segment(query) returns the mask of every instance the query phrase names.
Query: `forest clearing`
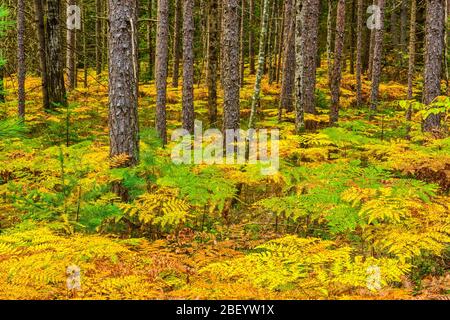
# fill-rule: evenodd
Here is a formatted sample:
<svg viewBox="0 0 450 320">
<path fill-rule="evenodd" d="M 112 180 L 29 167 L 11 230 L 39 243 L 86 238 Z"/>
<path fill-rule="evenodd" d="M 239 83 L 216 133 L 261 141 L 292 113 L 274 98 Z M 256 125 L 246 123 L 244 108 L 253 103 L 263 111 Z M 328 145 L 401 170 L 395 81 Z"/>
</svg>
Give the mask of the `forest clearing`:
<svg viewBox="0 0 450 320">
<path fill-rule="evenodd" d="M 293 0 L 172 0 L 144 1 L 126 0 L 67 1 L 69 5 L 81 6 L 80 30 L 65 27 L 66 2 L 56 0 L 0 1 L 1 28 L 0 147 L 0 300 L 109 299 L 218 300 L 389 299 L 448 300 L 450 291 L 450 125 L 448 0 L 345 1 Z M 259 133 L 259 139 L 252 150 L 251 130 Z M 247 136 L 228 140 L 229 133 L 246 132 Z M 366 28 L 372 13 L 374 29 Z M 40 39 L 39 21 L 46 23 Z M 181 159 L 173 156 L 184 149 Z"/>
</svg>

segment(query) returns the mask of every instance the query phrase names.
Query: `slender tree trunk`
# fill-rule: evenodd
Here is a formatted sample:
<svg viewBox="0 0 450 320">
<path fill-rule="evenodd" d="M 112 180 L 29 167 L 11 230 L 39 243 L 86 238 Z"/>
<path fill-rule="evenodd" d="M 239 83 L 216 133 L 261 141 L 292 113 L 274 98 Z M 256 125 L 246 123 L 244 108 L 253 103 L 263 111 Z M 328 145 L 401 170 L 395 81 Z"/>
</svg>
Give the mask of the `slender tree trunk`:
<svg viewBox="0 0 450 320">
<path fill-rule="evenodd" d="M 98 75 L 101 73 L 102 69 L 102 50 L 103 52 L 102 43 L 102 22 L 101 18 L 102 12 L 102 0 L 96 0 L 96 20 L 95 29 L 96 35 L 95 40 L 96 38 L 95 48 L 96 70 L 96 74 Z"/>
<path fill-rule="evenodd" d="M 86 26 L 87 11 L 86 4 L 86 0 L 82 0 L 82 22 L 83 52 L 83 58 L 84 78 L 83 80 L 84 88 L 88 88 L 88 72 L 87 51 L 87 42 L 88 32 Z"/>
<path fill-rule="evenodd" d="M 283 62 L 282 83 L 278 117 L 281 122 L 282 110 L 290 112 L 294 109 L 294 101 L 293 96 L 295 76 L 295 0 L 285 0 L 284 21 L 284 46 L 282 64 Z"/>
<path fill-rule="evenodd" d="M 369 51 L 368 66 L 368 78 L 371 79 L 372 79 L 373 62 L 374 56 L 375 40 L 376 30 L 371 28 L 370 33 Z M 373 5 L 375 5 L 377 0 L 373 0 Z"/>
<path fill-rule="evenodd" d="M 413 84 L 415 73 L 415 61 L 416 41 L 417 5 L 417 0 L 411 0 L 410 28 L 409 37 L 409 50 L 408 73 L 408 84 L 407 99 L 412 101 L 413 97 Z M 409 140 L 409 136 L 411 128 L 410 123 L 412 119 L 413 108 L 412 107 L 412 103 L 410 103 L 406 112 L 406 117 L 407 125 L 406 132 L 407 130 L 406 136 Z"/>
<path fill-rule="evenodd" d="M 67 28 L 67 45 L 66 60 L 67 74 L 69 86 L 69 89 L 72 90 L 76 87 L 76 67 L 75 63 L 76 57 L 76 29 Z M 67 5 L 76 5 L 76 0 L 69 0 Z"/>
<path fill-rule="evenodd" d="M 153 42 L 153 31 L 154 27 L 153 16 L 153 7 L 155 3 L 155 0 L 148 0 L 148 8 L 147 6 L 148 15 L 149 19 L 147 25 L 147 34 L 148 56 L 148 72 L 149 80 L 150 80 L 154 79 L 155 57 L 155 50 Z"/>
<path fill-rule="evenodd" d="M 327 25 L 327 43 L 326 47 L 327 55 L 327 61 L 328 75 L 329 79 L 331 77 L 332 65 L 332 53 L 333 27 L 333 0 L 328 0 L 328 4 Z"/>
<path fill-rule="evenodd" d="M 277 60 L 278 42 L 278 35 L 279 31 L 278 27 L 279 27 L 278 21 L 279 15 L 279 9 L 277 0 L 274 0 L 274 4 L 273 25 L 273 44 L 271 52 L 270 50 L 269 63 L 269 84 L 272 84 L 276 79 L 276 64 Z"/>
<path fill-rule="evenodd" d="M 18 116 L 24 120 L 25 114 L 25 82 L 26 72 L 25 49 L 25 0 L 18 0 L 17 5 L 17 53 L 18 75 Z"/>
<path fill-rule="evenodd" d="M 370 101 L 371 117 L 377 109 L 378 101 L 380 80 L 381 74 L 381 68 L 383 52 L 384 21 L 385 0 L 378 0 L 378 5 L 380 9 L 380 28 L 375 31 L 375 38 L 373 58 L 372 74 L 371 97 Z"/>
<path fill-rule="evenodd" d="M 168 62 L 168 43 L 169 27 L 168 23 L 169 11 L 168 0 L 158 0 L 157 28 L 156 59 L 156 86 L 157 90 L 156 109 L 156 129 L 164 145 L 167 144 L 166 111 L 167 76 L 168 72 L 167 68 Z"/>
<path fill-rule="evenodd" d="M 350 42 L 349 40 L 350 46 L 350 74 L 354 75 L 355 73 L 355 39 L 356 37 L 355 30 L 356 8 L 356 0 L 353 0 L 351 4 L 351 10 L 350 31 Z"/>
<path fill-rule="evenodd" d="M 252 100 L 251 111 L 249 122 L 249 128 L 254 128 L 255 126 L 256 109 L 260 99 L 261 86 L 261 82 L 263 75 L 264 68 L 265 46 L 265 40 L 268 35 L 268 17 L 269 17 L 268 13 L 269 7 L 268 9 L 269 0 L 264 0 L 263 7 L 263 21 L 261 29 L 260 43 L 259 45 L 258 66 L 253 96 Z"/>
<path fill-rule="evenodd" d="M 0 103 L 4 103 L 5 101 L 5 95 L 4 78 L 4 68 L 3 64 L 0 63 Z"/>
<path fill-rule="evenodd" d="M 408 74 L 408 84 L 407 99 L 409 100 L 413 99 L 413 84 L 415 72 L 415 62 L 416 40 L 416 32 L 417 0 L 411 0 L 410 28 L 409 37 L 409 51 Z M 411 114 L 406 118 L 410 121 Z"/>
<path fill-rule="evenodd" d="M 241 18 L 240 29 L 241 27 L 240 34 L 240 42 L 241 40 L 240 47 L 241 51 L 240 52 L 240 84 L 242 89 L 244 86 L 245 78 L 244 80 L 245 66 L 245 49 L 244 44 L 245 44 L 244 40 L 245 34 L 245 12 L 246 8 L 245 6 L 246 0 L 241 0 Z"/>
<path fill-rule="evenodd" d="M 423 103 L 427 105 L 431 104 L 441 93 L 441 80 L 444 52 L 444 23 L 445 7 L 444 0 L 426 0 L 426 18 L 425 41 L 425 57 L 424 80 L 424 84 Z M 423 130 L 426 132 L 432 132 L 440 129 L 441 115 L 437 114 L 432 114 L 425 119 L 423 125 Z"/>
<path fill-rule="evenodd" d="M 175 0 L 175 18 L 174 35 L 173 40 L 174 38 L 173 49 L 173 70 L 172 87 L 177 88 L 179 84 L 179 69 L 180 61 L 181 35 L 181 30 L 183 25 L 182 21 L 182 17 L 183 7 L 185 0 Z M 184 42 L 183 45 L 184 47 Z"/>
<path fill-rule="evenodd" d="M 280 77 L 282 65 L 282 59 L 284 44 L 283 45 L 284 29 L 284 1 L 282 0 L 282 4 L 280 18 L 279 24 L 278 43 L 278 50 L 277 55 L 278 57 L 277 60 L 276 81 L 277 85 L 280 81 Z"/>
<path fill-rule="evenodd" d="M 219 36 L 220 33 L 219 28 L 219 13 L 218 0 L 210 0 L 208 10 L 208 30 L 209 28 L 208 37 L 208 71 L 207 75 L 208 91 L 208 99 L 209 121 L 211 126 L 215 126 L 217 122 L 217 81 L 219 65 L 219 49 L 220 45 Z"/>
<path fill-rule="evenodd" d="M 333 69 L 330 80 L 331 102 L 330 123 L 333 124 L 337 122 L 339 118 L 340 85 L 341 81 L 342 58 L 342 54 L 344 45 L 345 31 L 345 0 L 338 0 L 337 8 L 336 25 L 336 31 Z"/>
<path fill-rule="evenodd" d="M 64 70 L 62 58 L 61 24 L 60 23 L 60 14 L 61 0 L 47 0 L 47 30 L 48 60 L 47 64 L 48 68 L 48 75 L 49 97 L 50 107 L 53 108 L 59 106 L 65 106 L 67 102 L 66 99 L 66 92 L 64 80 Z"/>
<path fill-rule="evenodd" d="M 43 107 L 45 111 L 50 109 L 48 78 L 47 55 L 47 44 L 45 31 L 44 12 L 42 0 L 34 0 L 35 14 L 37 29 L 37 34 L 39 45 L 40 72 L 41 78 L 41 83 L 43 99 Z"/>
<path fill-rule="evenodd" d="M 303 108 L 300 113 L 304 112 L 314 114 L 316 113 L 315 104 L 315 95 L 316 75 L 317 61 L 319 20 L 320 0 L 303 0 L 301 10 L 301 25 L 297 26 L 296 39 L 296 44 L 297 66 L 300 70 L 296 72 L 296 78 L 295 82 L 296 88 L 297 123 L 297 129 L 301 131 L 302 127 L 301 119 L 304 115 L 299 115 L 299 108 Z"/>
<path fill-rule="evenodd" d="M 356 60 L 357 58 L 356 65 L 356 69 L 357 91 L 357 107 L 360 107 L 362 104 L 362 51 L 362 47 L 363 15 L 363 0 L 357 0 L 357 39 Z"/>
<path fill-rule="evenodd" d="M 239 0 L 228 0 L 223 2 L 223 68 L 222 72 L 224 96 L 224 124 L 223 122 L 224 131 L 230 129 L 237 130 L 240 126 L 240 105 L 239 60 Z"/>
<path fill-rule="evenodd" d="M 183 0 L 183 85 L 182 108 L 183 128 L 190 132 L 192 134 L 194 134 L 194 120 L 195 116 L 194 109 L 194 49 L 194 19 L 193 15 L 194 5 L 194 0 Z"/>
<path fill-rule="evenodd" d="M 254 25 L 254 1 L 256 0 L 249 0 L 249 27 L 248 25 L 249 31 L 249 62 L 250 74 L 252 75 L 256 73 L 255 64 L 254 42 L 254 29 L 253 31 Z"/>
</svg>

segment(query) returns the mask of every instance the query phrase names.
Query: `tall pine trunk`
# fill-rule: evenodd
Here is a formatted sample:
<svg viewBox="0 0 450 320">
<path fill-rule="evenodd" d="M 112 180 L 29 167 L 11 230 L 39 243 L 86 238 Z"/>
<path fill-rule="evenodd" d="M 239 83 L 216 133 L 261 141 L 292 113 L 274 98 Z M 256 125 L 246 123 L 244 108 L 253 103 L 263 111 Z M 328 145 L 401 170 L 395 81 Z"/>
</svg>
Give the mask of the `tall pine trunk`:
<svg viewBox="0 0 450 320">
<path fill-rule="evenodd" d="M 224 96 L 224 116 L 223 123 L 224 131 L 228 129 L 238 129 L 240 126 L 240 106 L 239 59 L 239 0 L 228 0 L 223 2 L 223 65 L 222 73 Z"/>
<path fill-rule="evenodd" d="M 25 116 L 25 82 L 26 72 L 25 49 L 25 0 L 18 0 L 17 5 L 17 55 L 18 77 L 18 116 L 23 119 Z"/>
<path fill-rule="evenodd" d="M 172 87 L 177 88 L 179 84 L 179 75 L 180 55 L 180 51 L 182 41 L 181 40 L 182 18 L 182 14 L 185 0 L 175 0 L 175 21 L 173 41 L 173 68 L 172 83 Z M 183 44 L 184 47 L 184 41 Z"/>
<path fill-rule="evenodd" d="M 219 37 L 220 33 L 219 24 L 219 11 L 218 0 L 210 0 L 208 8 L 208 30 L 209 28 L 208 37 L 208 70 L 207 75 L 208 97 L 208 101 L 209 121 L 211 126 L 215 126 L 217 122 L 217 83 L 219 64 L 219 50 L 220 44 Z"/>
<path fill-rule="evenodd" d="M 158 0 L 157 28 L 156 59 L 156 88 L 157 92 L 156 105 L 156 129 L 164 145 L 167 144 L 166 112 L 167 77 L 168 73 L 167 67 L 168 63 L 168 49 L 169 23 L 168 19 L 169 15 L 169 0 Z"/>
<path fill-rule="evenodd" d="M 194 86 L 194 20 L 193 14 L 194 6 L 194 0 L 183 0 L 183 85 L 182 108 L 183 128 L 190 132 L 192 135 L 194 132 Z"/>
<path fill-rule="evenodd" d="M 333 67 L 330 80 L 331 102 L 330 123 L 333 124 L 337 122 L 339 118 L 340 91 L 340 87 L 342 74 L 342 59 L 345 36 L 345 14 L 346 16 L 345 0 L 338 0 L 337 8 L 336 21 L 335 45 L 334 54 L 334 60 Z"/>
<path fill-rule="evenodd" d="M 296 78 L 295 82 L 296 90 L 296 103 L 297 117 L 296 126 L 297 130 L 302 129 L 302 121 L 303 115 L 298 113 L 304 112 L 314 114 L 316 113 L 315 104 L 315 95 L 316 75 L 317 61 L 319 20 L 320 0 L 303 0 L 300 14 L 301 24 L 297 26 L 296 39 L 296 44 L 297 66 L 300 70 L 296 71 Z"/>
<path fill-rule="evenodd" d="M 383 54 L 384 21 L 385 0 L 378 0 L 378 4 L 380 11 L 380 23 L 379 28 L 374 31 L 375 34 L 373 58 L 372 73 L 371 95 L 370 102 L 370 112 L 372 117 L 377 109 L 379 94 L 379 88 L 381 77 L 381 70 Z"/>
<path fill-rule="evenodd" d="M 261 84 L 264 69 L 265 47 L 265 40 L 268 35 L 268 13 L 269 9 L 268 6 L 269 0 L 264 0 L 263 7 L 263 20 L 261 28 L 259 50 L 258 61 L 258 65 L 253 97 L 252 98 L 251 112 L 249 122 L 249 128 L 254 128 L 255 124 L 256 110 L 257 106 L 260 102 Z"/>
<path fill-rule="evenodd" d="M 425 41 L 425 57 L 424 80 L 424 84 L 423 103 L 427 105 L 431 104 L 441 93 L 441 80 L 444 52 L 444 30 L 445 0 L 426 0 L 426 18 Z M 440 129 L 441 114 L 431 114 L 424 120 L 423 129 L 426 132 L 431 132 Z"/>
<path fill-rule="evenodd" d="M 49 93 L 48 78 L 47 55 L 47 44 L 45 31 L 44 12 L 43 4 L 42 0 L 34 0 L 35 17 L 36 21 L 37 28 L 36 29 L 39 46 L 40 71 L 42 92 L 43 100 L 43 106 L 44 110 L 50 110 Z"/>
<path fill-rule="evenodd" d="M 137 165 L 139 159 L 139 143 L 138 106 L 137 87 L 138 83 L 137 64 L 137 47 L 138 43 L 136 29 L 137 31 L 137 0 L 109 0 L 109 24 L 110 28 L 109 37 L 109 116 L 110 142 L 110 157 L 124 154 L 128 156 L 130 160 L 124 165 L 129 166 Z"/>
<path fill-rule="evenodd" d="M 278 117 L 280 121 L 281 119 L 283 109 L 289 112 L 293 111 L 294 104 L 293 93 L 295 77 L 295 10 L 295 0 L 285 0 L 284 21 L 284 46 L 282 64 L 283 64 L 282 71 L 282 82 L 280 100 Z"/>
<path fill-rule="evenodd" d="M 66 92 L 64 80 L 64 67 L 62 59 L 62 49 L 60 15 L 61 0 L 47 0 L 47 35 L 48 57 L 47 55 L 49 97 L 50 108 L 54 108 L 60 106 L 66 106 Z"/>
<path fill-rule="evenodd" d="M 362 35 L 363 27 L 363 0 L 357 0 L 357 37 L 356 60 L 356 69 L 357 91 L 357 107 L 360 107 L 362 104 L 362 51 L 363 42 L 362 44 L 363 39 Z"/>
</svg>

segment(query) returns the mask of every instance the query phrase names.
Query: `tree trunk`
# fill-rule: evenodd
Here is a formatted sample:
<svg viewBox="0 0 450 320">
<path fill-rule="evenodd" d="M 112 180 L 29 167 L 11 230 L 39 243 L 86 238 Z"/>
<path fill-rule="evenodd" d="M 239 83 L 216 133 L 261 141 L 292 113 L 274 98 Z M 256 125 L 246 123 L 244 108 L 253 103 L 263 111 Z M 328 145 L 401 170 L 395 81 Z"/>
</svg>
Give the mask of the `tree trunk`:
<svg viewBox="0 0 450 320">
<path fill-rule="evenodd" d="M 245 64 L 245 49 L 244 45 L 245 29 L 245 9 L 246 11 L 245 5 L 245 1 L 247 0 L 241 0 L 242 5 L 241 6 L 241 18 L 240 29 L 241 27 L 240 34 L 240 42 L 241 40 L 240 47 L 240 83 L 242 89 L 244 86 L 245 78 L 244 80 Z"/>
<path fill-rule="evenodd" d="M 416 32 L 417 0 L 411 0 L 410 30 L 409 47 L 408 75 L 408 82 L 407 99 L 412 101 L 413 97 L 413 84 L 415 73 L 415 61 L 416 39 Z M 412 107 L 412 103 L 410 103 L 406 112 L 406 122 L 407 120 L 406 135 L 407 139 L 410 139 L 409 135 L 410 133 L 411 127 L 410 123 L 412 119 L 413 108 Z"/>
<path fill-rule="evenodd" d="M 296 91 L 296 106 L 297 118 L 296 125 L 297 131 L 303 129 L 303 112 L 314 114 L 316 113 L 315 104 L 315 92 L 316 78 L 318 39 L 320 0 L 303 0 L 300 14 L 301 24 L 296 26 L 296 61 L 297 59 L 296 68 L 297 68 L 295 81 Z"/>
<path fill-rule="evenodd" d="M 384 25 L 384 18 L 385 0 L 378 0 L 378 5 L 380 9 L 380 29 L 375 30 L 374 51 L 373 55 L 372 78 L 371 91 L 370 108 L 372 117 L 377 109 L 378 101 L 379 89 L 381 73 L 381 68 L 383 53 L 383 47 Z"/>
<path fill-rule="evenodd" d="M 220 45 L 219 36 L 220 33 L 219 28 L 219 13 L 218 0 L 210 0 L 208 10 L 208 26 L 209 30 L 208 35 L 208 71 L 207 75 L 208 91 L 208 99 L 209 121 L 211 126 L 215 126 L 217 121 L 217 81 L 219 65 L 219 49 Z"/>
<path fill-rule="evenodd" d="M 195 116 L 194 109 L 194 50 L 194 19 L 193 14 L 194 4 L 194 0 L 183 0 L 183 85 L 182 108 L 183 128 L 190 132 L 192 134 L 194 134 L 194 120 Z"/>
<path fill-rule="evenodd" d="M 285 8 L 284 12 L 285 16 L 284 21 L 284 39 L 285 47 L 284 45 L 282 64 L 283 62 L 282 83 L 280 101 L 278 118 L 281 120 L 282 112 L 283 109 L 289 112 L 293 111 L 294 105 L 293 92 L 295 77 L 295 11 L 294 0 L 285 0 Z"/>
<path fill-rule="evenodd" d="M 167 144 L 166 112 L 166 101 L 167 79 L 168 72 L 167 68 L 168 60 L 168 38 L 169 30 L 168 19 L 169 15 L 168 0 L 158 0 L 157 29 L 156 60 L 156 87 L 157 91 L 156 108 L 156 129 L 164 145 Z"/>
<path fill-rule="evenodd" d="M 48 77 L 49 97 L 50 107 L 53 108 L 60 106 L 66 106 L 66 92 L 64 80 L 64 70 L 62 58 L 61 26 L 60 21 L 60 14 L 61 0 L 47 0 L 47 23 L 48 57 L 47 65 L 48 67 Z"/>
<path fill-rule="evenodd" d="M 18 116 L 24 120 L 25 114 L 25 82 L 26 72 L 25 49 L 25 4 L 24 0 L 18 0 L 17 5 L 17 53 L 18 75 Z"/>
<path fill-rule="evenodd" d="M 254 45 L 253 47 L 254 41 L 254 29 L 253 31 L 254 25 L 254 1 L 256 0 L 249 0 L 249 52 L 249 62 L 250 74 L 252 75 L 256 73 L 255 64 L 255 60 Z"/>
<path fill-rule="evenodd" d="M 327 42 L 326 46 L 327 58 L 327 63 L 328 75 L 329 79 L 331 77 L 332 65 L 332 48 L 333 32 L 332 34 L 333 26 L 333 0 L 328 0 L 328 4 L 327 23 Z"/>
<path fill-rule="evenodd" d="M 333 68 L 330 80 L 331 102 L 330 123 L 333 124 L 337 122 L 339 117 L 340 86 L 341 80 L 342 58 L 342 54 L 344 45 L 345 31 L 345 0 L 338 0 L 337 8 L 335 41 L 334 58 Z"/>
<path fill-rule="evenodd" d="M 417 13 L 417 0 L 411 0 L 411 10 L 410 21 L 409 44 L 409 51 L 408 74 L 408 84 L 407 99 L 410 100 L 413 98 L 413 84 L 415 72 L 415 62 L 416 40 L 416 25 L 417 21 L 416 17 Z M 408 118 L 410 122 L 410 116 L 406 118 Z"/>
<path fill-rule="evenodd" d="M 138 43 L 137 38 L 137 0 L 109 0 L 109 23 L 110 27 L 109 40 L 109 104 L 110 156 L 112 157 L 124 154 L 130 158 L 124 166 L 132 166 L 137 164 L 139 160 L 139 129 L 137 108 L 138 106 L 137 87 L 138 83 L 137 66 L 137 47 Z"/>
<path fill-rule="evenodd" d="M 181 35 L 181 30 L 184 25 L 182 22 L 182 16 L 183 8 L 185 0 L 175 0 L 175 19 L 173 47 L 173 68 L 172 87 L 177 88 L 179 84 L 179 69 L 180 61 Z M 184 48 L 184 41 L 183 46 Z"/>
<path fill-rule="evenodd" d="M 228 129 L 238 129 L 240 126 L 240 100 L 239 65 L 239 0 L 228 0 L 223 2 L 223 68 L 222 72 L 224 96 L 224 119 L 223 123 L 224 131 Z"/>
<path fill-rule="evenodd" d="M 76 66 L 75 62 L 76 58 L 76 29 L 67 28 L 67 45 L 66 60 L 67 74 L 69 86 L 69 89 L 72 90 L 76 87 Z M 73 0 L 69 0 L 67 5 L 75 5 L 77 1 Z"/>
<path fill-rule="evenodd" d="M 154 0 L 148 0 L 148 5 L 147 9 L 148 13 L 148 17 L 149 17 L 147 25 L 147 35 L 148 57 L 148 75 L 150 81 L 154 78 L 154 66 L 155 56 L 153 41 L 153 26 L 154 22 L 152 21 L 153 17 L 153 8 Z"/>
<path fill-rule="evenodd" d="M 425 41 L 425 57 L 424 80 L 424 84 L 423 103 L 427 105 L 431 104 L 441 93 L 440 83 L 441 79 L 444 53 L 444 19 L 445 11 L 444 0 L 426 0 L 426 18 Z M 432 114 L 425 119 L 423 125 L 423 130 L 426 132 L 431 132 L 439 129 L 440 127 L 441 116 L 438 114 Z"/>
<path fill-rule="evenodd" d="M 39 46 L 40 72 L 41 78 L 41 83 L 43 99 L 43 106 L 44 110 L 50 110 L 48 79 L 47 54 L 47 44 L 45 32 L 44 13 L 43 5 L 42 0 L 34 0 L 35 14 L 37 29 L 36 27 Z"/>
<path fill-rule="evenodd" d="M 96 0 L 96 19 L 95 30 L 96 34 L 95 38 L 96 40 L 95 47 L 96 69 L 96 74 L 98 75 L 101 73 L 102 69 L 102 54 L 103 50 L 102 45 L 102 22 L 101 18 L 102 12 L 102 0 Z"/>
<path fill-rule="evenodd" d="M 261 28 L 259 49 L 258 62 L 258 66 L 255 84 L 254 88 L 254 92 L 252 100 L 251 111 L 249 122 L 249 128 L 253 129 L 255 125 L 256 108 L 260 100 L 261 85 L 261 81 L 263 76 L 264 67 L 265 47 L 265 40 L 268 35 L 268 19 L 269 15 L 268 13 L 269 9 L 268 6 L 269 2 L 268 0 L 264 0 L 263 7 L 263 22 Z"/>
<path fill-rule="evenodd" d="M 362 103 L 362 48 L 363 16 L 363 0 L 357 0 L 357 35 L 356 64 L 356 69 L 357 91 L 357 107 L 361 107 Z"/>
</svg>

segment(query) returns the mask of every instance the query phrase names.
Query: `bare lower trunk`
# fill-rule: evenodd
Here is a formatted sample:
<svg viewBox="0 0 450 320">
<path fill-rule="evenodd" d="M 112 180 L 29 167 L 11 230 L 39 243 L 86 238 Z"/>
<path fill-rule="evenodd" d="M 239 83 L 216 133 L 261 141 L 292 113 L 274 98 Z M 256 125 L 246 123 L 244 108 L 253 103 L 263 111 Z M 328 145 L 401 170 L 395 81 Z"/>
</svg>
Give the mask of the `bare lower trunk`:
<svg viewBox="0 0 450 320">
<path fill-rule="evenodd" d="M 182 19 L 183 5 L 186 0 L 175 0 L 175 21 L 173 43 L 173 68 L 172 87 L 177 88 L 179 84 L 179 73 L 180 57 L 181 39 Z"/>
<path fill-rule="evenodd" d="M 76 68 L 75 64 L 76 56 L 76 29 L 67 28 L 67 45 L 66 60 L 67 74 L 69 86 L 70 91 L 76 87 Z M 77 1 L 73 0 L 69 0 L 68 3 L 70 5 L 75 5 Z"/>
<path fill-rule="evenodd" d="M 18 0 L 17 7 L 17 52 L 18 74 L 18 116 L 23 119 L 25 116 L 25 82 L 26 72 L 25 49 L 24 43 L 25 39 L 25 4 L 24 0 Z"/>
<path fill-rule="evenodd" d="M 111 157 L 126 154 L 129 159 L 125 166 L 132 166 L 137 164 L 139 160 L 139 132 L 137 108 L 138 99 L 137 94 L 137 53 L 136 49 L 138 44 L 136 31 L 137 29 L 137 0 L 109 0 L 110 11 L 109 18 L 110 31 L 109 44 L 109 102 L 110 154 Z"/>
<path fill-rule="evenodd" d="M 268 0 L 264 0 L 263 9 L 263 22 L 261 28 L 261 32 L 259 48 L 258 65 L 253 97 L 252 99 L 251 112 L 249 122 L 249 128 L 254 128 L 255 122 L 256 112 L 256 108 L 260 100 L 261 85 L 261 81 L 263 76 L 264 67 L 265 47 L 265 39 L 267 38 L 268 34 Z"/>
<path fill-rule="evenodd" d="M 253 74 L 252 75 L 256 73 L 255 64 L 254 42 L 254 29 L 253 31 L 254 23 L 254 1 L 256 0 L 249 0 L 249 60 L 250 74 Z M 222 0 L 225 1 L 227 0 Z"/>
<path fill-rule="evenodd" d="M 239 100 L 240 96 L 239 69 L 239 0 L 228 0 L 223 2 L 223 68 L 222 72 L 224 96 L 224 124 L 223 122 L 224 131 L 228 129 L 238 129 L 240 126 L 240 104 Z"/>
<path fill-rule="evenodd" d="M 356 69 L 357 91 L 357 107 L 360 107 L 362 104 L 362 81 L 361 76 L 362 78 L 362 45 L 363 15 L 363 0 L 357 0 L 357 38 L 356 61 Z"/>
<path fill-rule="evenodd" d="M 342 54 L 344 45 L 345 31 L 345 0 L 338 0 L 337 8 L 336 23 L 336 31 L 333 68 L 330 80 L 331 101 L 330 122 L 332 124 L 337 123 L 339 116 L 340 90 L 342 64 Z"/>
<path fill-rule="evenodd" d="M 208 43 L 208 71 L 207 75 L 208 91 L 208 99 L 209 121 L 211 126 L 215 126 L 217 121 L 217 81 L 219 65 L 219 26 L 219 13 L 218 0 L 210 0 L 208 10 L 209 21 Z"/>
<path fill-rule="evenodd" d="M 167 79 L 168 72 L 167 68 L 168 60 L 168 36 L 169 32 L 168 17 L 169 15 L 168 0 L 158 0 L 157 31 L 156 56 L 156 87 L 157 91 L 156 108 L 156 129 L 164 145 L 167 144 L 166 112 L 166 101 Z"/>
<path fill-rule="evenodd" d="M 317 61 L 319 16 L 320 4 L 320 0 L 303 0 L 301 11 L 301 25 L 297 26 L 296 41 L 297 68 L 301 68 L 297 73 L 295 82 L 296 90 L 296 98 L 297 112 L 300 104 L 303 112 L 314 114 L 316 113 L 315 104 L 315 95 L 316 75 Z M 299 130 L 301 125 L 299 118 L 296 123 Z"/>
<path fill-rule="evenodd" d="M 39 46 L 40 72 L 42 84 L 43 104 L 44 110 L 49 110 L 50 106 L 48 88 L 48 79 L 47 56 L 47 45 L 45 31 L 44 12 L 42 0 L 34 0 L 35 11 L 35 15 L 37 28 L 36 27 Z"/>
<path fill-rule="evenodd" d="M 424 87 L 423 102 L 427 105 L 431 104 L 441 93 L 440 83 L 441 79 L 444 53 L 444 19 L 445 11 L 444 0 L 426 0 L 426 19 L 425 42 L 425 57 L 424 80 Z M 437 114 L 432 114 L 423 122 L 423 127 L 424 131 L 429 132 L 440 129 L 441 115 Z"/>
<path fill-rule="evenodd" d="M 183 128 L 192 134 L 194 134 L 194 87 L 193 89 L 194 81 L 194 19 L 193 14 L 194 4 L 194 0 L 183 0 L 183 78 L 183 85 L 182 108 Z"/>
<path fill-rule="evenodd" d="M 294 104 L 293 92 L 295 76 L 295 11 L 294 0 L 285 0 L 284 39 L 284 46 L 282 64 L 283 62 L 282 79 L 282 83 L 280 99 L 279 114 L 279 118 L 281 121 L 282 109 L 290 112 L 293 110 Z"/>
<path fill-rule="evenodd" d="M 49 97 L 50 107 L 53 108 L 60 106 L 65 106 L 67 102 L 66 99 L 66 92 L 64 80 L 64 68 L 62 58 L 62 46 L 61 35 L 60 14 L 61 0 L 47 0 L 47 35 L 48 57 L 47 55 Z"/>
<path fill-rule="evenodd" d="M 384 21 L 385 0 L 378 0 L 378 5 L 380 9 L 380 28 L 374 31 L 375 33 L 373 60 L 372 73 L 372 82 L 371 91 L 370 106 L 371 114 L 372 116 L 377 109 L 379 92 L 379 88 L 381 77 L 381 68 L 383 52 Z"/>
</svg>

